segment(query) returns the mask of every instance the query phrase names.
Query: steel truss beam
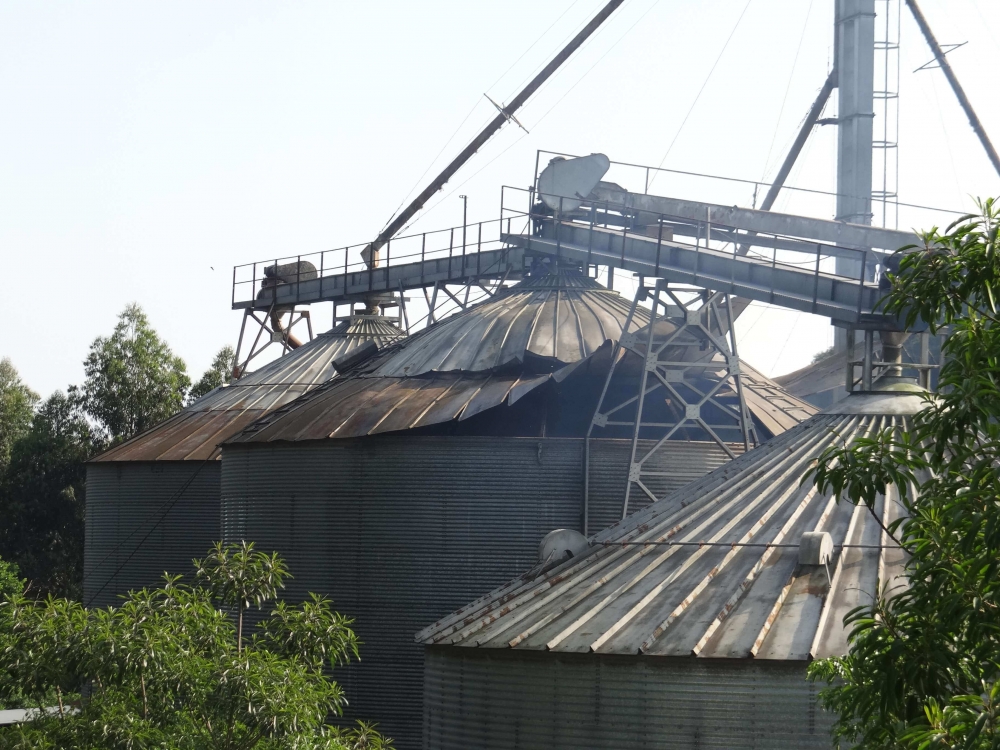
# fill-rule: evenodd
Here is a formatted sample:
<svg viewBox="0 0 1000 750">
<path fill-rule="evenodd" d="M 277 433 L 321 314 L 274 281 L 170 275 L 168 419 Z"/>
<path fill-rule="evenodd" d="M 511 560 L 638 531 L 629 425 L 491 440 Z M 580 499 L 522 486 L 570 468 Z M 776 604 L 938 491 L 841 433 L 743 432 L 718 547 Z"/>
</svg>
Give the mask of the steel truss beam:
<svg viewBox="0 0 1000 750">
<path fill-rule="evenodd" d="M 352 271 L 345 273 L 323 275 L 316 279 L 279 285 L 260 292 L 254 299 L 232 303 L 233 309 L 267 309 L 273 304 L 285 305 L 330 302 L 338 304 L 364 300 L 366 296 L 429 287 L 435 284 L 477 285 L 484 280 L 502 278 L 522 272 L 525 264 L 524 252 L 518 248 L 506 247 L 498 249 L 475 251 L 471 249 L 463 256 L 432 258 L 420 261 Z"/>
<path fill-rule="evenodd" d="M 272 307 L 266 314 L 259 316 L 257 311 L 245 309 L 235 355 L 232 375 L 233 379 L 238 379 L 246 373 L 250 362 L 273 344 L 280 344 L 283 355 L 300 346 L 301 342 L 293 335 L 293 327 L 305 321 L 309 342 L 314 338 L 309 310 L 296 311 L 294 306 L 288 309 Z M 239 360 L 247 331 L 247 320 L 252 318 L 251 331 L 254 337 L 245 360 Z M 282 319 L 285 314 L 289 315 L 287 324 L 283 323 Z M 262 340 L 264 333 L 268 335 Z"/>
<path fill-rule="evenodd" d="M 633 488 L 642 492 L 651 502 L 658 500 L 648 481 L 663 474 L 654 470 L 652 459 L 674 439 L 707 439 L 719 445 L 727 455 L 734 459 L 733 444 L 742 444 L 744 451 L 759 442 L 745 402 L 728 295 L 685 286 L 672 285 L 660 278 L 650 287 L 643 278 L 636 293 L 623 332 L 613 350 L 611 363 L 585 443 L 584 533 L 589 533 L 589 442 L 592 437 L 609 434 L 608 429 L 631 430 L 631 456 L 621 517 L 626 517 Z M 650 322 L 639 330 L 628 333 L 640 302 L 651 302 Z M 645 441 L 654 440 L 650 448 Z"/>
</svg>

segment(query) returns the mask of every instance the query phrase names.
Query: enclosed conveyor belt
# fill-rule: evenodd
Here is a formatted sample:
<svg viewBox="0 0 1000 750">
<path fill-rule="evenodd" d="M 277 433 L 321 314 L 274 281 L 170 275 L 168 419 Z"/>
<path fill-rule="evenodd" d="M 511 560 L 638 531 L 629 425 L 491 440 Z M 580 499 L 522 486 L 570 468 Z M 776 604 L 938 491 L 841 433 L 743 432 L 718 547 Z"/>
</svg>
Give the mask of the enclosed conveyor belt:
<svg viewBox="0 0 1000 750">
<path fill-rule="evenodd" d="M 504 234 L 504 241 L 531 254 L 553 255 L 575 263 L 614 266 L 642 275 L 695 285 L 791 309 L 829 317 L 836 323 L 864 328 L 893 329 L 898 327 L 896 320 L 872 311 L 883 294 L 877 283 L 865 281 L 862 274 L 864 252 L 816 244 L 812 260 L 797 253 L 791 262 L 776 251 L 768 257 L 706 246 L 704 241 L 691 244 L 663 240 L 662 230 L 651 233 L 648 227 L 633 229 L 601 226 L 593 222 L 545 220 L 539 223 L 534 234 Z M 859 274 L 852 279 L 822 269 L 824 259 L 846 252 L 857 254 Z"/>
<path fill-rule="evenodd" d="M 778 238 L 777 249 L 767 258 L 758 253 L 743 255 L 717 247 L 706 247 L 703 239 L 690 244 L 648 236 L 648 227 L 640 230 L 570 221 L 542 221 L 536 234 L 501 233 L 501 241 L 507 246 L 446 257 L 390 264 L 374 269 L 359 267 L 344 273 L 327 273 L 311 279 L 262 288 L 252 299 L 234 300 L 233 309 L 252 308 L 265 309 L 275 305 L 297 305 L 327 301 L 342 302 L 360 298 L 363 294 L 407 290 L 437 284 L 462 283 L 477 279 L 514 277 L 525 270 L 530 256 L 553 256 L 578 264 L 608 265 L 651 277 L 661 277 L 677 283 L 687 283 L 799 311 L 830 317 L 837 324 L 888 331 L 898 327 L 896 321 L 872 310 L 882 295 L 878 284 L 859 279 L 864 252 L 820 244 L 814 245 L 811 257 L 803 252 L 789 253 Z M 825 259 L 846 254 L 858 256 L 859 278 L 841 276 L 821 268 Z M 706 231 L 715 239 L 728 239 L 732 249 L 742 235 L 715 225 Z"/>
</svg>

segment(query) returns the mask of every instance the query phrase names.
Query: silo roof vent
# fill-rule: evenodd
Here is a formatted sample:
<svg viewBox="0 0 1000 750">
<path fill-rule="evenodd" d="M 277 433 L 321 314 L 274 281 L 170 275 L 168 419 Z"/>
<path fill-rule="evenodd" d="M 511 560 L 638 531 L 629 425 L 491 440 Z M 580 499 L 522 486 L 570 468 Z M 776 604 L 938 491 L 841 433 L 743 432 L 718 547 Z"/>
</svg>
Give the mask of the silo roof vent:
<svg viewBox="0 0 1000 750">
<path fill-rule="evenodd" d="M 541 541 L 539 545 L 538 559 L 540 563 L 562 562 L 570 558 L 581 556 L 586 554 L 590 547 L 589 540 L 578 531 L 567 529 L 557 529 L 548 533 Z"/>
<path fill-rule="evenodd" d="M 832 537 L 830 533 L 821 531 L 807 531 L 802 534 L 799 549 L 799 564 L 812 566 L 827 565 L 833 554 L 834 546 Z"/>
</svg>

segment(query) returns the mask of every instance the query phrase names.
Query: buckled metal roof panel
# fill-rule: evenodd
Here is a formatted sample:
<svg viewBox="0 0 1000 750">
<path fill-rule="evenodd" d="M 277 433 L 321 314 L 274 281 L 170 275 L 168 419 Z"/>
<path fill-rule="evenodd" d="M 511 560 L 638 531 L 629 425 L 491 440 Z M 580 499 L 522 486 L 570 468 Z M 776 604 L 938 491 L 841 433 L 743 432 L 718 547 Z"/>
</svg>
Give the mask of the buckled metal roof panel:
<svg viewBox="0 0 1000 750">
<path fill-rule="evenodd" d="M 96 462 L 200 460 L 219 457 L 218 445 L 269 412 L 291 401 L 333 378 L 336 374 L 330 362 L 370 340 L 382 348 L 404 337 L 402 331 L 380 316 L 354 316 L 297 349 L 233 383 L 210 392 L 160 424 L 97 457 Z"/>
<path fill-rule="evenodd" d="M 467 419 L 485 410 L 507 402 L 508 406 L 551 379 L 560 382 L 577 366 L 617 340 L 626 325 L 630 303 L 594 280 L 574 271 L 530 277 L 497 297 L 453 316 L 403 340 L 353 377 L 331 382 L 273 412 L 230 439 L 233 443 L 356 437 Z M 741 363 L 749 408 L 771 434 L 778 434 L 816 413 L 815 407 L 787 393 L 749 365 Z M 648 311 L 639 307 L 628 330 L 635 331 L 648 324 Z"/>
</svg>

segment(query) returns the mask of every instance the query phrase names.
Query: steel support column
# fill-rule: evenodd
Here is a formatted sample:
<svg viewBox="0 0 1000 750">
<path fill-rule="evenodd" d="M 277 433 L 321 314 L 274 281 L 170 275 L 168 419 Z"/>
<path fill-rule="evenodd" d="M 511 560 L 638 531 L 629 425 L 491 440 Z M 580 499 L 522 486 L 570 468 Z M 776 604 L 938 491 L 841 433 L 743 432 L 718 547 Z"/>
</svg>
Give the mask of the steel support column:
<svg viewBox="0 0 1000 750">
<path fill-rule="evenodd" d="M 837 0 L 835 37 L 837 81 L 839 93 L 838 114 L 838 142 L 836 219 L 855 224 L 870 225 L 872 217 L 871 207 L 874 75 L 875 0 Z"/>
<path fill-rule="evenodd" d="M 838 136 L 836 220 L 854 224 L 870 225 L 872 220 L 872 160 L 874 104 L 875 10 L 875 0 L 836 0 L 835 21 L 835 65 L 838 87 Z M 857 278 L 861 270 L 858 260 L 837 258 L 836 273 Z M 835 333 L 835 348 L 842 351 L 849 348 L 845 332 L 839 329 Z"/>
<path fill-rule="evenodd" d="M 645 465 L 660 450 L 668 447 L 670 439 L 702 440 L 717 443 L 730 457 L 735 458 L 734 445 L 746 449 L 758 441 L 743 395 L 738 358 L 725 295 L 701 289 L 671 285 L 663 279 L 655 279 L 652 287 L 641 281 L 629 316 L 634 317 L 641 301 L 651 300 L 648 324 L 629 334 L 627 325 L 616 345 L 588 437 L 609 436 L 628 430 L 632 450 L 621 517 L 628 515 L 630 497 L 635 488 L 652 502 L 659 499 L 651 485 L 659 474 Z M 589 451 L 585 455 L 585 471 L 589 477 Z"/>
</svg>

